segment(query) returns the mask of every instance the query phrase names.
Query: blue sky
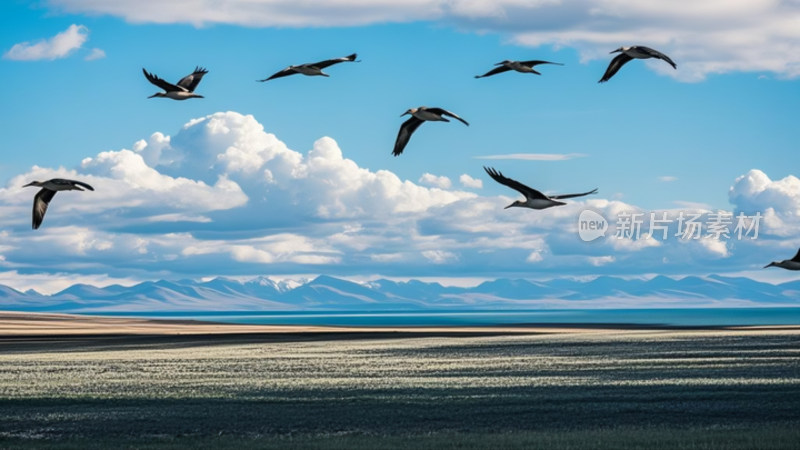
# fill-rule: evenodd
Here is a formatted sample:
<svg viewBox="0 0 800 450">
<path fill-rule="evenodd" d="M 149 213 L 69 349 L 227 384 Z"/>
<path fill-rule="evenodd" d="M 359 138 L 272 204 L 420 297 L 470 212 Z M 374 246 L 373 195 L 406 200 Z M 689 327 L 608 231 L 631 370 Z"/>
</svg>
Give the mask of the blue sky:
<svg viewBox="0 0 800 450">
<path fill-rule="evenodd" d="M 632 2 L 620 1 L 580 2 L 380 1 L 367 8 L 359 2 L 227 2 L 224 12 L 196 2 L 123 1 L 102 5 L 83 0 L 3 2 L 4 32 L 0 40 L 0 101 L 7 108 L 1 126 L 6 156 L 0 164 L 0 209 L 6 219 L 0 231 L 0 282 L 21 288 L 83 280 L 91 282 L 225 275 L 330 274 L 355 278 L 369 276 L 468 278 L 730 273 L 784 280 L 791 274 L 759 271 L 767 261 L 791 257 L 800 243 L 800 190 L 796 120 L 800 89 L 800 6 L 791 2 Z M 709 243 L 583 243 L 574 230 L 579 212 L 588 206 L 609 216 L 626 208 L 650 212 L 685 208 L 772 213 L 758 241 Z M 483 164 L 548 193 L 601 189 L 598 196 L 548 211 L 502 210 L 517 194 L 486 177 Z M 29 209 L 34 190 L 19 188 L 36 175 L 88 179 L 98 192 L 58 194 L 40 230 L 30 231 Z M 390 156 L 403 111 L 421 105 L 445 107 L 471 123 L 431 123 L 419 128 L 401 157 Z M 179 102 L 146 97 L 159 90 L 143 79 L 142 67 L 174 83 L 197 65 L 210 69 L 196 91 L 206 98 Z M 597 84 L 616 47 L 632 44 L 648 45 L 669 54 L 678 65 L 676 72 L 663 61 L 632 61 L 607 83 Z M 330 78 L 294 76 L 263 83 L 254 82 L 289 65 L 343 56 L 357 51 L 362 62 L 329 67 Z M 565 66 L 540 66 L 542 76 L 510 73 L 474 80 L 502 59 L 545 59 Z M 484 159 L 509 154 L 525 154 L 534 159 Z M 565 155 L 558 161 L 534 160 L 541 154 Z M 169 137 L 155 144 L 153 133 Z M 66 32 L 58 46 L 51 39 Z"/>
</svg>

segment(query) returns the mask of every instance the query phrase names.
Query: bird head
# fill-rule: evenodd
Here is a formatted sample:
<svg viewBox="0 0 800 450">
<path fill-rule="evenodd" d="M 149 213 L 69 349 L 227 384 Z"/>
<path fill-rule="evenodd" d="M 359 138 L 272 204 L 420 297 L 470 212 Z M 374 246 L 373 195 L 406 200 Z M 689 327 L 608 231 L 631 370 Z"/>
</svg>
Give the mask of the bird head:
<svg viewBox="0 0 800 450">
<path fill-rule="evenodd" d="M 402 114 L 401 113 L 401 117 L 407 114 L 411 114 L 412 115 L 416 112 L 417 112 L 419 108 L 411 108 Z"/>
<path fill-rule="evenodd" d="M 779 266 L 779 263 L 777 262 L 772 262 L 767 265 L 763 267 L 766 268 L 767 268 L 775 266 Z"/>
<path fill-rule="evenodd" d="M 620 47 L 610 52 L 610 54 L 616 53 L 619 52 L 623 52 L 629 49 L 631 47 Z"/>
<path fill-rule="evenodd" d="M 161 97 L 165 97 L 167 96 L 163 93 L 159 92 L 148 97 L 148 98 Z"/>
<path fill-rule="evenodd" d="M 511 204 L 505 207 L 504 209 L 507 209 L 513 207 L 520 207 L 524 205 L 524 202 L 518 200 L 516 201 L 515 201 Z"/>
<path fill-rule="evenodd" d="M 37 181 L 33 181 L 21 187 L 37 186 L 41 186 L 44 184 L 41 182 Z"/>
<path fill-rule="evenodd" d="M 513 62 L 509 60 L 503 60 L 503 61 L 493 64 L 497 66 L 500 65 L 504 65 L 508 63 L 509 63 Z"/>
</svg>

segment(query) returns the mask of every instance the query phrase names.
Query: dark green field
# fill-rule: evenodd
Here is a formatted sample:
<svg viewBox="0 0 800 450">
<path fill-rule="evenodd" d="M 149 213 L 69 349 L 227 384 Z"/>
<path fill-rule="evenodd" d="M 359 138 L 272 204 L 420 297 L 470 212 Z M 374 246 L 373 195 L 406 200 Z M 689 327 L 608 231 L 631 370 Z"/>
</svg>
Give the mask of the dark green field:
<svg viewBox="0 0 800 450">
<path fill-rule="evenodd" d="M 799 448 L 800 436 L 800 330 L 634 330 L 505 336 L 344 338 L 244 336 L 190 337 L 114 337 L 0 340 L 0 446 L 14 448 L 68 447 L 73 448 L 376 448 L 677 448 L 692 449 Z"/>
</svg>

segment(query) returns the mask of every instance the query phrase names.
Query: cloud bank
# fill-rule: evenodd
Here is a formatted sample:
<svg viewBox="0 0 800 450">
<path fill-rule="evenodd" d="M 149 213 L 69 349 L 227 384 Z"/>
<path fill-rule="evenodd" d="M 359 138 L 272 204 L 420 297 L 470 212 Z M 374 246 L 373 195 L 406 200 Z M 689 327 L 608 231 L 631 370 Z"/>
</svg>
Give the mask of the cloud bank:
<svg viewBox="0 0 800 450">
<path fill-rule="evenodd" d="M 167 3 L 155 0 L 100 2 L 93 0 L 47 0 L 54 9 L 71 13 L 105 14 L 123 18 L 131 23 L 188 23 L 197 26 L 228 24 L 255 27 L 337 27 L 420 21 L 438 22 L 473 32 L 492 32 L 506 35 L 517 44 L 536 47 L 543 45 L 576 48 L 584 61 L 608 58 L 608 52 L 622 45 L 648 45 L 667 53 L 679 64 L 679 71 L 654 61 L 647 63 L 654 71 L 686 81 L 700 81 L 710 74 L 737 72 L 766 72 L 787 78 L 800 77 L 800 3 L 793 0 L 716 0 L 699 2 L 686 0 L 667 2 L 659 0 L 579 0 L 567 2 L 551 0 L 499 0 L 495 1 L 467 0 L 378 0 L 370 2 L 347 0 L 313 0 L 302 2 L 283 0 L 230 0 L 223 4 L 194 0 Z"/>
<path fill-rule="evenodd" d="M 333 139 L 324 136 L 303 153 L 290 149 L 251 115 L 222 112 L 189 121 L 173 136 L 157 132 L 126 149 L 106 151 L 84 159 L 73 168 L 36 167 L 13 178 L 0 191 L 0 270 L 32 279 L 36 274 L 81 275 L 94 279 L 146 279 L 236 275 L 327 274 L 344 276 L 449 277 L 536 277 L 603 274 L 620 275 L 710 273 L 757 269 L 800 243 L 792 238 L 800 233 L 800 182 L 795 176 L 772 182 L 763 172 L 753 170 L 736 180 L 729 193 L 735 212 L 762 213 L 764 219 L 758 240 L 713 239 L 706 236 L 693 240 L 677 239 L 675 222 L 664 230 L 650 227 L 653 217 L 676 217 L 680 211 L 643 212 L 634 205 L 601 198 L 572 199 L 566 206 L 540 211 L 519 208 L 503 209 L 514 197 L 483 196 L 456 188 L 448 177 L 421 173 L 420 184 L 401 179 L 389 170 L 369 171 L 348 158 Z M 65 192 L 55 195 L 41 229 L 30 230 L 30 208 L 35 189 L 20 187 L 30 181 L 55 177 L 72 178 L 93 184 L 95 192 Z M 589 243 L 579 239 L 577 217 L 588 207 L 610 221 L 606 237 Z M 633 213 L 642 213 L 641 235 L 624 239 L 613 238 L 622 225 L 617 218 Z M 474 174 L 463 174 L 458 181 L 469 188 L 481 187 L 482 169 L 476 165 Z M 696 210 L 707 222 L 717 211 Z"/>
<path fill-rule="evenodd" d="M 47 60 L 52 60 L 64 58 L 81 48 L 88 39 L 89 30 L 86 26 L 73 24 L 66 30 L 53 36 L 52 38 L 40 40 L 36 42 L 24 42 L 16 44 L 4 54 L 4 58 L 12 60 L 24 61 Z M 98 59 L 104 57 L 105 53 L 99 49 L 95 49 L 86 59 Z"/>
</svg>

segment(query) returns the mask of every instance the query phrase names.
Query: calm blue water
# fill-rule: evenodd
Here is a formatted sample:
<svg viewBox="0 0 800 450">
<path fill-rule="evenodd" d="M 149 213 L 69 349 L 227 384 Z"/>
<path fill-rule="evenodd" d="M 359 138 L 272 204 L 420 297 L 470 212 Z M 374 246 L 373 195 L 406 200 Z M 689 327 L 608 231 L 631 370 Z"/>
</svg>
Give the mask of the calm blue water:
<svg viewBox="0 0 800 450">
<path fill-rule="evenodd" d="M 218 322 L 249 324 L 301 325 L 354 326 L 481 326 L 521 324 L 624 324 L 694 326 L 769 325 L 800 325 L 800 308 L 712 308 L 680 309 L 636 309 L 566 310 L 472 311 L 378 312 L 236 312 L 124 313 L 107 313 L 99 315 L 168 319 L 185 319 Z"/>
</svg>

